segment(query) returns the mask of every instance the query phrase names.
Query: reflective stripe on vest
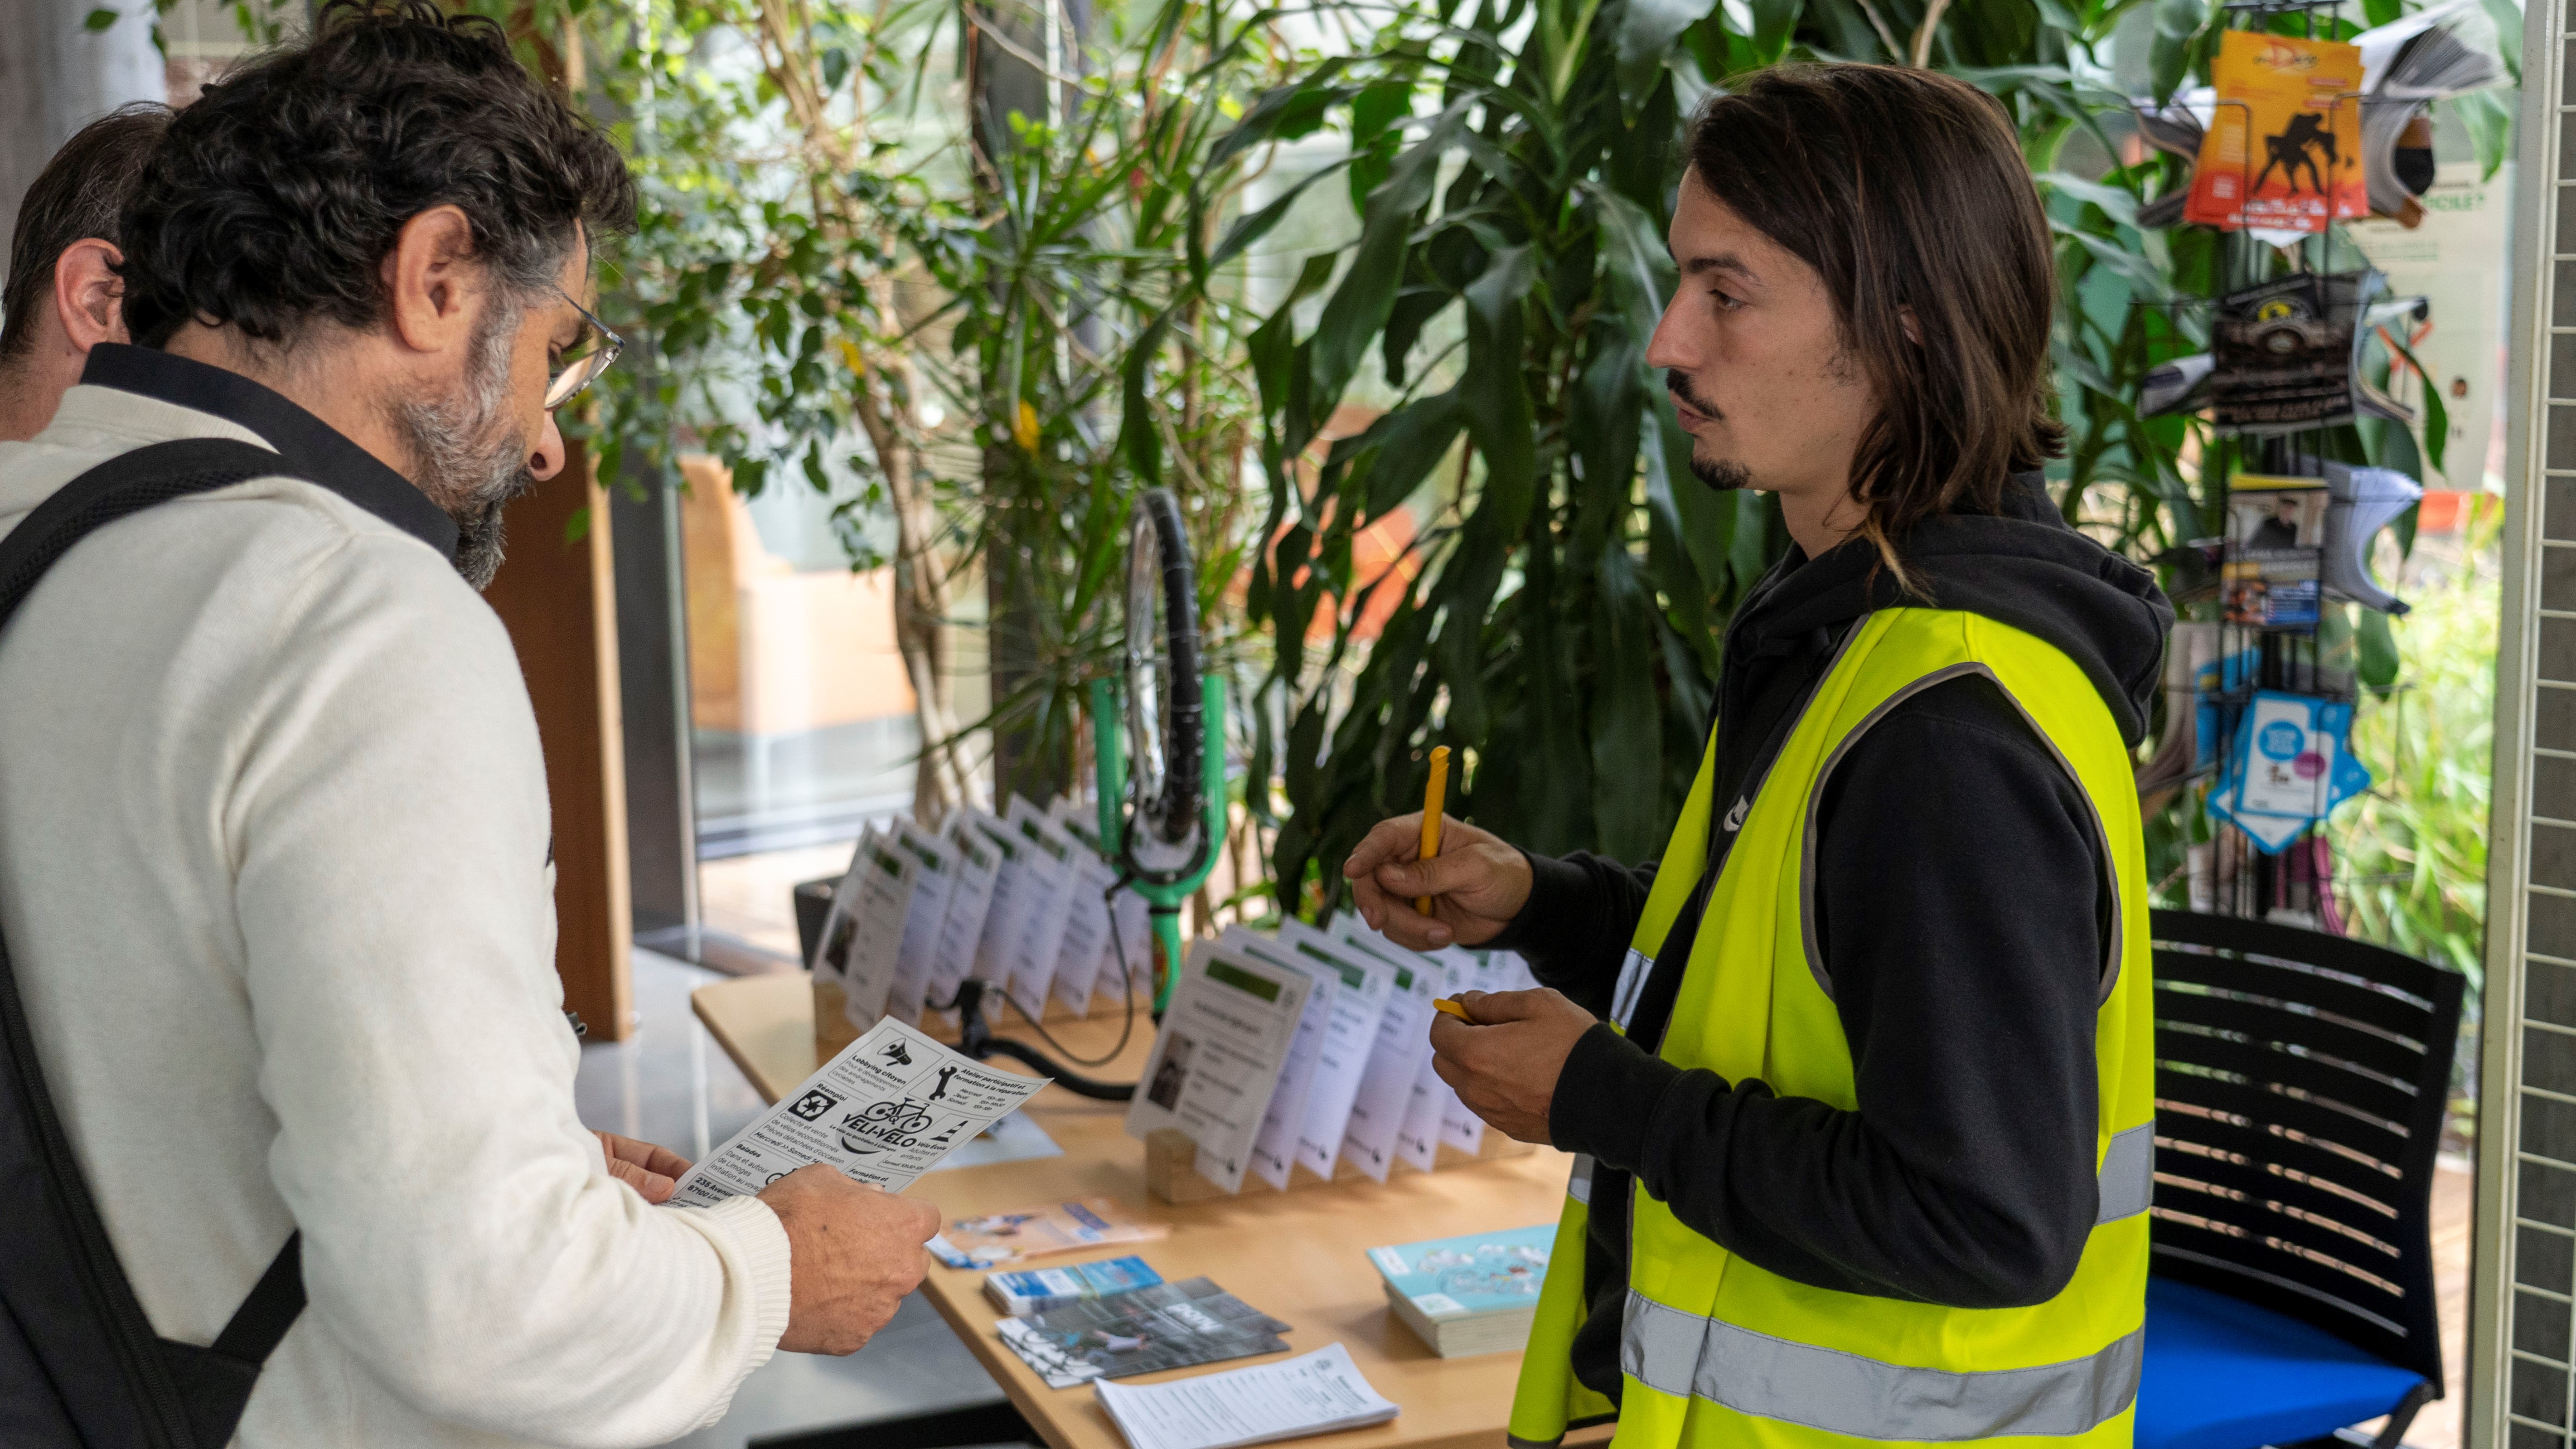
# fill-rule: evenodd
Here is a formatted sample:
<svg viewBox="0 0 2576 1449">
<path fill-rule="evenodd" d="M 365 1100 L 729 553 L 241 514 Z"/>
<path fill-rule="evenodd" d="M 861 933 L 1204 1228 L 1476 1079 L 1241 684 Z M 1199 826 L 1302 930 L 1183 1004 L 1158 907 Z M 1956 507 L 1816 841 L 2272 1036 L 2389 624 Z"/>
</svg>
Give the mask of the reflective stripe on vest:
<svg viewBox="0 0 2576 1449">
<path fill-rule="evenodd" d="M 2099 1207 L 2096 1220 L 2097 1226 L 2148 1211 L 2153 1185 L 2154 1136 L 2152 1122 L 2120 1131 L 2110 1137 L 2098 1178 Z"/>
<path fill-rule="evenodd" d="M 1627 1297 L 1621 1365 L 1624 1374 L 1660 1392 L 1709 1400 L 1740 1412 L 1854 1437 L 1936 1442 L 1977 1440 L 2010 1435 L 2070 1436 L 2083 1433 L 2123 1413 L 2134 1399 L 2141 1365 L 2143 1328 L 2086 1357 L 2044 1366 L 1977 1372 L 1912 1368 L 1782 1339 L 1659 1305 L 1633 1292 Z"/>
</svg>

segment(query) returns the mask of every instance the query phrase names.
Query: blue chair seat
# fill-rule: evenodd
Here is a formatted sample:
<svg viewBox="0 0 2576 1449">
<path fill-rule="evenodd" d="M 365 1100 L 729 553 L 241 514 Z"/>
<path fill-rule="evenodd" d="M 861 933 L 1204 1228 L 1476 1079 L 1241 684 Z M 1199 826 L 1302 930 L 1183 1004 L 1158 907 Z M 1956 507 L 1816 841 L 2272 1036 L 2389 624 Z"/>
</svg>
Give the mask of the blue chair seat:
<svg viewBox="0 0 2576 1449">
<path fill-rule="evenodd" d="M 2315 1327 L 2262 1307 L 2193 1285 L 2151 1276 L 2148 1286 L 2144 1361 L 2135 1422 L 2134 1449 L 2245 1449 L 2297 1443 L 2389 1413 L 2423 1379 Z"/>
</svg>

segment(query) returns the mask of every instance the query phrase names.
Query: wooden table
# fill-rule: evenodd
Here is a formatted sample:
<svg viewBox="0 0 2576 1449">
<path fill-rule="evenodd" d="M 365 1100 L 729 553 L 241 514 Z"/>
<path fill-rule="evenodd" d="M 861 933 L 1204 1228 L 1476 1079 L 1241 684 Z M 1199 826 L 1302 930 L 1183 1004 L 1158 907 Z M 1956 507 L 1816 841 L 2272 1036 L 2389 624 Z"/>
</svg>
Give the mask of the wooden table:
<svg viewBox="0 0 2576 1449">
<path fill-rule="evenodd" d="M 1167 1240 L 1106 1250 L 1100 1256 L 1140 1253 L 1169 1281 L 1207 1275 L 1245 1301 L 1290 1323 L 1290 1353 L 1300 1355 L 1339 1340 L 1376 1391 L 1403 1407 L 1392 1423 L 1329 1436 L 1334 1449 L 1500 1449 L 1521 1358 L 1516 1352 L 1442 1360 L 1390 1314 L 1367 1247 L 1552 1222 L 1561 1205 L 1571 1158 L 1551 1150 L 1425 1174 L 1403 1169 L 1386 1184 L 1344 1183 L 1175 1205 L 1151 1200 L 1143 1188 L 1144 1147 L 1123 1132 L 1124 1103 L 1096 1103 L 1050 1087 L 1023 1108 L 1065 1151 L 1058 1157 L 931 1173 L 909 1189 L 951 1219 L 1100 1194 L 1174 1228 Z M 983 1272 L 931 1266 L 923 1291 L 1052 1449 L 1124 1449 L 1124 1440 L 1087 1388 L 1052 1390 L 997 1338 L 996 1313 L 981 1291 Z M 816 1069 L 809 986 L 803 972 L 732 980 L 698 989 L 692 1004 L 711 1034 L 771 1103 Z M 1116 1043 L 1121 1021 L 1112 1014 L 1104 1020 L 1050 1023 L 1049 1028 L 1073 1053 L 1096 1058 Z M 1123 1054 L 1095 1073 L 1110 1080 L 1136 1080 L 1150 1048 L 1150 1025 L 1142 1019 Z M 1148 1375 L 1121 1382 L 1149 1383 L 1277 1359 L 1276 1355 Z M 1023 1024 L 1005 1033 L 1040 1045 Z"/>
</svg>

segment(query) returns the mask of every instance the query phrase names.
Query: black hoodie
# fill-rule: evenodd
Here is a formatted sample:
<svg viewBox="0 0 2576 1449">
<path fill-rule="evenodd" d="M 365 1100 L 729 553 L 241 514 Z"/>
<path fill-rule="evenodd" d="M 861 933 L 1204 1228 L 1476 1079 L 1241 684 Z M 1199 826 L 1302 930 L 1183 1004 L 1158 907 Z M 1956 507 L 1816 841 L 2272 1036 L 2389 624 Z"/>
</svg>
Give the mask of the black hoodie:
<svg viewBox="0 0 2576 1449">
<path fill-rule="evenodd" d="M 1595 1157 L 1586 1270 L 1593 1310 L 1573 1346 L 1578 1380 L 1617 1398 L 1630 1186 L 1639 1180 L 1685 1224 L 1760 1266 L 1799 1282 L 1845 1292 L 1976 1308 L 2037 1304 L 2069 1280 L 2096 1216 L 2094 1018 L 2110 917 L 2104 862 L 2084 800 L 2044 745 L 1991 681 L 1970 675 L 1914 695 L 1868 730 L 1838 765 L 1824 795 L 1815 884 L 1819 943 L 1855 1068 L 1855 1112 L 1656 1059 L 1698 917 L 1696 894 L 1669 936 L 1624 1037 L 1601 1025 L 1577 1042 L 1551 1098 L 1550 1133 L 1557 1147 Z M 2142 738 L 2173 612 L 2148 574 L 2066 526 L 2034 473 L 2011 480 L 1999 514 L 1935 517 L 1898 545 L 1937 607 L 1975 612 L 2031 633 L 2063 650 L 2096 686 L 2131 746 Z M 1722 657 L 1713 799 L 1747 795 L 1844 634 L 1867 611 L 1902 601 L 1868 543 L 1854 540 L 1812 561 L 1793 549 L 1736 612 Z M 1541 980 L 1603 1015 L 1654 872 L 1582 855 L 1533 859 L 1533 896 L 1496 945 L 1523 951 Z"/>
</svg>

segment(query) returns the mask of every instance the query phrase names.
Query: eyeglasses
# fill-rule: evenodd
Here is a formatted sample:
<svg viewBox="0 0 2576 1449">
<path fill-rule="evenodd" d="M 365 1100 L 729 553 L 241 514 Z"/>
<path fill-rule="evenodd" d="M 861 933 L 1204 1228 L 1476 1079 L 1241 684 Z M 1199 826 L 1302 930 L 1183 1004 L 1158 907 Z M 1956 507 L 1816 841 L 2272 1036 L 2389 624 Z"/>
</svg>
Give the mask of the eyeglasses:
<svg viewBox="0 0 2576 1449">
<path fill-rule="evenodd" d="M 586 325 L 585 333 L 556 360 L 544 399 L 545 410 L 553 411 L 575 398 L 606 372 L 623 350 L 623 340 L 593 313 L 558 285 L 554 290 L 580 314 Z"/>
</svg>

